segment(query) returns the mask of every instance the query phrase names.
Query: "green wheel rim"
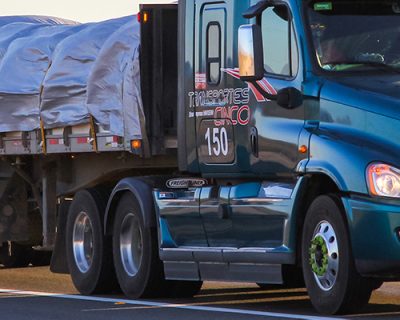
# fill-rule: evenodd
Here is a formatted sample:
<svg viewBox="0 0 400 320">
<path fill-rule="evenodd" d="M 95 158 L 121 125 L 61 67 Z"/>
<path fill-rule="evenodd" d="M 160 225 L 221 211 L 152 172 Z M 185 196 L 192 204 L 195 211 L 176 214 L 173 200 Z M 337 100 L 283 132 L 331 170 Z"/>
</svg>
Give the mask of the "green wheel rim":
<svg viewBox="0 0 400 320">
<path fill-rule="evenodd" d="M 309 264 L 315 280 L 317 284 L 322 290 L 327 291 L 331 290 L 336 282 L 339 271 L 339 257 L 338 242 L 335 230 L 329 222 L 325 221 L 321 221 L 315 229 L 309 247 Z"/>
<path fill-rule="evenodd" d="M 328 249 L 326 244 L 324 240 L 321 236 L 317 236 L 311 241 L 310 256 L 310 262 L 312 269 L 312 270 L 315 274 L 319 276 L 323 276 L 327 271 L 328 267 Z M 317 259 L 317 257 L 320 252 L 322 256 L 322 257 Z M 320 263 L 317 263 L 317 260 L 320 260 Z"/>
</svg>

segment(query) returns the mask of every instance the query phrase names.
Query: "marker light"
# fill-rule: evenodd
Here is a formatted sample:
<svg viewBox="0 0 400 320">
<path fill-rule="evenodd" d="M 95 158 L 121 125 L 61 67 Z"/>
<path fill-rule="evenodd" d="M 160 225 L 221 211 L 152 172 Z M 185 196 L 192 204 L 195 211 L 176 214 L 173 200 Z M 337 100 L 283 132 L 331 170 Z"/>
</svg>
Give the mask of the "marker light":
<svg viewBox="0 0 400 320">
<path fill-rule="evenodd" d="M 299 147 L 299 152 L 303 154 L 307 153 L 308 149 L 306 145 L 303 145 Z"/>
<path fill-rule="evenodd" d="M 149 13 L 145 11 L 144 11 L 137 13 L 137 18 L 139 23 L 147 23 L 149 19 Z"/>
<path fill-rule="evenodd" d="M 372 195 L 385 197 L 400 198 L 400 170 L 392 166 L 386 164 L 376 163 L 368 166 L 367 171 L 367 178 L 369 190 Z"/>
<path fill-rule="evenodd" d="M 132 149 L 140 149 L 142 145 L 141 142 L 141 140 L 131 140 L 131 145 Z"/>
</svg>

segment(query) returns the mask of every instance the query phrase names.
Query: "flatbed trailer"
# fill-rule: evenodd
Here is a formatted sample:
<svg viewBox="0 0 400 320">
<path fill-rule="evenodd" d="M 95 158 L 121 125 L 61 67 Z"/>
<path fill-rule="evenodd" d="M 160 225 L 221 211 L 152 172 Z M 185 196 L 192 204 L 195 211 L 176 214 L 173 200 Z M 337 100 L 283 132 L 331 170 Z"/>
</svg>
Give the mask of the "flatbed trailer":
<svg viewBox="0 0 400 320">
<path fill-rule="evenodd" d="M 0 243 L 3 243 L 2 262 L 13 261 L 10 266 L 26 265 L 29 261 L 25 258 L 27 250 L 34 246 L 36 250 L 53 251 L 56 233 L 57 208 L 64 199 L 71 199 L 78 190 L 99 186 L 110 189 L 121 177 L 172 172 L 177 171 L 177 133 L 175 116 L 177 95 L 175 83 L 177 59 L 176 37 L 177 9 L 173 4 L 149 9 L 168 23 L 169 34 L 156 32 L 161 22 L 156 21 L 140 31 L 136 15 L 102 23 L 83 25 L 61 19 L 42 17 L 0 17 L 1 34 L 5 39 L 2 43 L 4 50 L 1 56 L 2 71 L 15 72 L 11 81 L 25 75 L 21 67 L 14 69 L 9 58 L 19 54 L 25 59 L 27 50 L 42 50 L 46 53 L 32 51 L 32 59 L 26 66 L 32 65 L 32 75 L 38 87 L 14 92 L 3 90 L 0 95 L 3 104 L 8 103 L 8 110 L 15 105 L 16 109 L 34 110 L 31 123 L 38 122 L 35 129 L 28 131 L 18 131 L 6 128 L 0 134 L 0 154 L 2 161 L 1 197 L 6 208 L 0 214 Z M 76 105 L 82 109 L 88 108 L 91 96 L 106 105 L 108 96 L 117 90 L 123 104 L 123 86 L 133 85 L 138 92 L 129 92 L 138 101 L 128 101 L 127 107 L 139 107 L 139 113 L 127 111 L 120 106 L 122 112 L 129 112 L 119 119 L 131 117 L 127 123 L 136 125 L 143 135 L 135 139 L 131 135 L 117 134 L 96 121 L 92 114 L 87 114 L 78 123 L 67 120 L 65 125 L 49 124 L 44 123 L 41 111 L 46 107 L 42 99 L 59 99 L 61 105 L 68 96 L 68 90 L 80 85 L 82 99 Z M 78 66 L 89 69 L 81 79 L 73 79 L 74 73 L 62 75 L 63 61 L 74 54 L 81 59 Z M 112 54 L 122 45 L 129 56 L 132 46 L 139 50 L 140 32 L 146 32 L 140 48 L 143 57 L 139 63 L 139 51 L 131 57 L 132 62 L 112 60 Z M 91 67 L 84 67 L 87 63 L 81 43 L 93 38 L 100 43 L 89 59 Z M 97 86 L 101 81 L 106 85 L 102 98 L 90 91 L 101 90 Z M 6 199 L 15 191 L 21 192 L 21 197 L 10 202 Z M 127 41 L 120 33 L 129 27 L 133 28 Z M 72 112 L 66 102 L 64 108 L 56 111 L 62 114 Z M 109 24 L 108 39 L 98 40 Z M 23 126 L 16 115 L 11 127 Z M 53 84 L 50 76 L 59 77 L 59 83 Z M 21 258 L 9 256 L 15 249 Z M 117 70 L 107 70 L 107 64 L 114 63 L 111 67 Z M 108 81 L 111 76 L 117 77 L 117 82 Z M 54 85 L 59 87 L 54 98 Z M 46 96 L 46 89 L 51 92 Z M 32 224 L 31 220 L 40 222 Z M 137 42 L 129 43 L 132 39 Z"/>
</svg>

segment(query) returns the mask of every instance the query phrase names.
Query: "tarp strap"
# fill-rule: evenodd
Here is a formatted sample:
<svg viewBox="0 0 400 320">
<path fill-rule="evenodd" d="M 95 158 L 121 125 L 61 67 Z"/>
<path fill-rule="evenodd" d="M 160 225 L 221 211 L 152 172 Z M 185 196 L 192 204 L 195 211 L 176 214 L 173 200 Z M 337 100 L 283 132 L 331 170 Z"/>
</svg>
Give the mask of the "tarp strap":
<svg viewBox="0 0 400 320">
<path fill-rule="evenodd" d="M 95 152 L 98 152 L 97 138 L 96 133 L 96 128 L 94 119 L 92 115 L 90 115 L 90 127 L 91 143 L 92 141 L 93 148 Z"/>
<path fill-rule="evenodd" d="M 41 117 L 40 119 L 40 123 L 41 139 L 42 139 L 41 144 L 43 154 L 47 155 L 46 139 L 44 125 L 44 123 Z"/>
</svg>

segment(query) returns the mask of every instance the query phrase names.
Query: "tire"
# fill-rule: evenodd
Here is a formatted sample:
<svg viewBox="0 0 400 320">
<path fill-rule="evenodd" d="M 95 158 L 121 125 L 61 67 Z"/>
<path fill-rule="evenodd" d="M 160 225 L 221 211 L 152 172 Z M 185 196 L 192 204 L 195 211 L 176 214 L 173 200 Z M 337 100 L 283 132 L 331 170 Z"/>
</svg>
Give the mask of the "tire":
<svg viewBox="0 0 400 320">
<path fill-rule="evenodd" d="M 143 214 L 137 201 L 133 195 L 129 193 L 125 193 L 120 200 L 116 210 L 113 229 L 113 248 L 115 271 L 121 288 L 125 295 L 134 299 L 140 298 L 169 297 L 190 297 L 197 293 L 201 288 L 202 282 L 192 281 L 169 281 L 165 280 L 163 269 L 163 265 L 158 254 L 158 240 L 156 228 L 145 227 L 143 219 Z"/>
<path fill-rule="evenodd" d="M 100 189 L 88 189 L 77 192 L 71 204 L 68 212 L 66 232 L 66 249 L 68 266 L 73 283 L 78 291 L 85 295 L 104 293 L 109 293 L 116 289 L 116 281 L 112 258 L 112 243 L 110 237 L 105 237 L 104 232 L 103 221 L 108 195 L 101 192 Z"/>
<path fill-rule="evenodd" d="M 4 265 L 4 267 L 9 268 L 21 268 L 29 266 L 32 248 L 30 246 L 22 245 L 12 241 L 8 241 L 2 244 L 4 245 L 0 248 L 0 263 Z"/>
<path fill-rule="evenodd" d="M 302 262 L 304 279 L 313 306 L 319 313 L 332 315 L 359 311 L 369 300 L 373 288 L 370 281 L 361 277 L 356 271 L 353 258 L 349 236 L 340 199 L 334 195 L 324 195 L 316 198 L 309 208 L 305 219 L 302 238 Z"/>
</svg>

